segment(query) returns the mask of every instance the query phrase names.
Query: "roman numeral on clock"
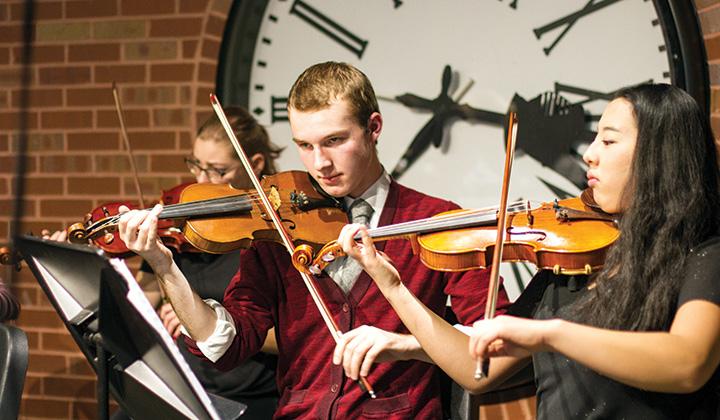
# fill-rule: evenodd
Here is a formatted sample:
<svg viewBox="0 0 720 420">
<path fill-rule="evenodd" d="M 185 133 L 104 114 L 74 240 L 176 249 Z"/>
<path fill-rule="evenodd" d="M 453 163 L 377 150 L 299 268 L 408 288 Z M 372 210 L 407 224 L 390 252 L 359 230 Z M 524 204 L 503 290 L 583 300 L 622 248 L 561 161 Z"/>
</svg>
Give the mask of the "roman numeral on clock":
<svg viewBox="0 0 720 420">
<path fill-rule="evenodd" d="M 271 96 L 271 124 L 280 121 L 288 121 L 287 102 L 287 97 L 281 97 Z"/>
<path fill-rule="evenodd" d="M 602 92 L 580 87 L 568 85 L 557 82 L 555 82 L 554 91 L 556 94 L 563 95 L 563 93 L 567 93 L 584 97 L 585 98 L 571 103 L 581 105 L 598 100 L 601 100 L 609 102 L 619 90 L 624 88 L 624 87 L 608 92 Z M 601 116 L 592 114 L 586 116 L 586 120 L 598 121 Z M 636 84 L 638 85 L 646 83 L 653 83 L 652 79 Z"/>
<path fill-rule="evenodd" d="M 536 29 L 533 30 L 538 40 L 546 33 L 560 27 L 565 26 L 565 27 L 557 37 L 548 47 L 542 48 L 546 55 L 549 55 L 559 42 L 575 24 L 582 18 L 620 1 L 622 0 L 589 0 L 587 4 L 581 9 L 577 11 L 552 22 Z"/>
<path fill-rule="evenodd" d="M 362 39 L 345 28 L 302 0 L 295 0 L 290 9 L 289 13 L 295 15 L 321 32 L 340 45 L 348 50 L 361 59 L 369 41 Z"/>
</svg>

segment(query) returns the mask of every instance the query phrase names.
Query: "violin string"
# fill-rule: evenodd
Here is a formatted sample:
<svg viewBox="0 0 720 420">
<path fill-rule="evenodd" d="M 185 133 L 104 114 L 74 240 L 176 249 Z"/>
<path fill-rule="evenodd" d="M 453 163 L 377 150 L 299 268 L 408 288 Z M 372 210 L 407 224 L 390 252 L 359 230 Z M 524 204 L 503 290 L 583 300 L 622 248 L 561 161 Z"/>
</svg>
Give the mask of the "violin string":
<svg viewBox="0 0 720 420">
<path fill-rule="evenodd" d="M 195 212 L 194 216 L 199 216 L 212 214 L 216 214 L 220 210 L 225 213 L 248 210 L 244 207 L 239 208 L 233 207 L 223 210 L 223 206 L 229 205 L 236 206 L 238 203 L 238 199 L 245 199 L 239 203 L 241 205 L 248 203 L 259 205 L 261 203 L 258 192 L 235 195 L 181 203 L 169 204 L 164 206 L 163 213 L 165 213 L 165 218 L 178 218 L 186 216 L 185 212 Z M 117 224 L 119 217 L 111 216 L 112 217 L 102 219 L 90 225 L 85 229 L 88 231 L 95 231 L 101 228 Z M 292 201 L 280 200 L 280 204 L 285 204 L 292 203 Z"/>
<path fill-rule="evenodd" d="M 116 225 L 120 217 L 118 214 L 114 216 L 108 217 L 95 222 L 85 228 L 86 235 L 89 239 L 94 236 L 96 232 L 100 231 L 104 228 L 111 226 Z"/>
<path fill-rule="evenodd" d="M 252 205 L 249 203 L 253 202 L 244 196 L 233 196 L 229 197 L 222 197 L 199 201 L 195 201 L 184 203 L 180 203 L 166 206 L 161 213 L 161 218 L 176 218 L 186 216 L 195 216 L 242 211 L 251 209 Z"/>
<path fill-rule="evenodd" d="M 490 215 L 494 216 L 497 211 L 497 207 L 491 206 L 454 213 L 401 223 L 390 226 L 371 229 L 369 232 L 372 237 L 389 236 L 436 231 L 463 226 L 471 226 L 494 221 L 494 218 L 486 218 Z M 248 194 L 222 197 L 203 200 L 172 204 L 166 205 L 161 214 L 162 218 L 177 218 L 191 216 L 198 216 L 222 213 L 227 213 L 248 210 L 247 204 L 259 204 L 257 193 Z M 101 220 L 92 224 L 86 228 L 87 234 L 91 235 L 100 230 L 117 224 L 121 215 L 116 215 Z M 510 213 L 527 211 L 529 201 L 517 201 L 509 205 Z M 288 203 L 284 199 L 280 203 Z M 194 212 L 197 214 L 187 214 Z"/>
<path fill-rule="evenodd" d="M 460 213 L 454 213 L 401 223 L 385 227 L 381 227 L 368 231 L 371 237 L 403 235 L 404 234 L 429 232 L 438 230 L 442 230 L 450 228 L 467 227 L 494 221 L 497 210 L 496 206 L 484 208 L 464 211 Z M 522 201 L 518 201 L 511 204 L 509 207 L 513 212 L 521 212 L 527 210 L 526 202 Z M 486 217 L 490 215 L 494 216 L 491 219 Z"/>
<path fill-rule="evenodd" d="M 419 228 L 430 226 L 438 222 L 443 222 L 449 220 L 454 221 L 467 216 L 492 214 L 496 212 L 496 208 L 483 208 L 479 209 L 467 210 L 460 214 L 454 213 L 406 222 L 384 227 L 379 227 L 370 231 L 375 232 L 391 231 L 396 228 L 403 231 L 409 230 L 411 231 L 415 231 Z"/>
<path fill-rule="evenodd" d="M 170 204 L 165 206 L 161 214 L 162 218 L 178 218 L 191 215 L 196 216 L 249 210 L 246 206 L 242 207 L 243 204 L 253 203 L 257 204 L 259 201 L 256 194 L 248 194 L 202 200 L 183 203 Z M 91 224 L 86 229 L 86 235 L 92 236 L 97 232 L 108 227 L 116 225 L 119 221 L 121 215 L 114 215 L 100 220 Z M 190 213 L 196 212 L 195 215 Z"/>
<path fill-rule="evenodd" d="M 440 230 L 449 227 L 458 227 L 458 224 L 465 224 L 459 222 L 488 222 L 494 220 L 494 217 L 488 219 L 487 216 L 494 215 L 494 211 L 483 214 L 472 214 L 454 215 L 437 220 L 432 220 L 433 218 L 417 220 L 411 223 L 377 228 L 369 233 L 371 237 L 386 236 L 393 236 L 414 233 L 426 233 L 435 230 Z"/>
<path fill-rule="evenodd" d="M 395 225 L 392 227 L 386 230 L 392 234 L 415 233 L 419 233 L 456 228 L 463 226 L 472 226 L 495 221 L 496 207 L 487 208 L 467 211 L 460 214 L 454 213 L 446 215 L 424 219 L 401 225 Z M 522 203 L 514 203 L 514 209 L 518 209 L 525 204 Z M 489 218 L 486 216 L 493 216 Z"/>
<path fill-rule="evenodd" d="M 490 222 L 496 223 L 496 207 L 486 211 L 464 213 L 453 217 L 453 214 L 447 215 L 449 217 L 439 220 L 438 223 L 429 223 L 426 227 L 425 232 L 444 230 L 454 228 L 469 227 L 481 225 Z M 508 205 L 508 214 L 515 214 L 525 212 L 530 209 L 526 201 L 517 201 Z M 492 214 L 493 218 L 486 218 L 488 214 Z"/>
<path fill-rule="evenodd" d="M 170 204 L 165 206 L 164 209 L 186 209 L 191 208 L 194 206 L 204 206 L 207 204 L 213 204 L 217 203 L 222 204 L 235 204 L 237 199 L 248 199 L 250 203 L 256 204 L 260 203 L 259 195 L 256 193 L 252 193 L 253 194 L 236 195 L 188 202 L 184 203 Z M 292 203 L 292 201 L 282 200 L 281 198 L 280 203 Z"/>
</svg>

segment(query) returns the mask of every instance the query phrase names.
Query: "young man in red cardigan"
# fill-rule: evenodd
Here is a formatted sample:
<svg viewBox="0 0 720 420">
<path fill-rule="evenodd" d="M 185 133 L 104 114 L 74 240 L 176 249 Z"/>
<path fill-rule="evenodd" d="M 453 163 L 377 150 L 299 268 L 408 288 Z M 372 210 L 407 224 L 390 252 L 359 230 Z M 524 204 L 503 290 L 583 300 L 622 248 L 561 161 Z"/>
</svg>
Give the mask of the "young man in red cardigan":
<svg viewBox="0 0 720 420">
<path fill-rule="evenodd" d="M 441 418 L 438 372 L 366 273 L 352 273 L 347 263 L 338 262 L 319 275 L 316 283 L 343 334 L 340 344 L 335 344 L 284 247 L 275 243 L 259 242 L 242 252 L 240 269 L 229 285 L 222 303 L 201 300 L 192 290 L 173 262 L 170 253 L 156 240 L 155 227 L 160 206 L 149 212 L 132 211 L 122 217 L 119 228 L 123 240 L 151 264 L 198 354 L 213 361 L 221 368 L 230 368 L 259 351 L 268 330 L 274 326 L 279 350 L 278 382 L 281 398 L 275 418 Z M 379 161 L 376 146 L 384 123 L 371 84 L 362 72 L 348 64 L 329 62 L 310 66 L 297 80 L 289 93 L 288 112 L 292 134 L 303 164 L 311 175 L 328 194 L 344 200 L 348 209 L 363 203 L 370 228 L 428 217 L 458 207 L 451 202 L 431 197 L 402 186 L 390 178 Z M 428 270 L 413 253 L 409 241 L 392 240 L 378 245 L 394 262 L 406 284 L 423 303 L 438 314 L 444 313 L 449 294 L 455 314 L 462 324 L 470 324 L 483 314 L 489 275 L 483 270 L 452 274 Z M 372 400 L 354 380 L 360 373 L 365 374 L 378 396 Z M 501 308 L 508 303 L 504 292 L 498 301 Z"/>
</svg>

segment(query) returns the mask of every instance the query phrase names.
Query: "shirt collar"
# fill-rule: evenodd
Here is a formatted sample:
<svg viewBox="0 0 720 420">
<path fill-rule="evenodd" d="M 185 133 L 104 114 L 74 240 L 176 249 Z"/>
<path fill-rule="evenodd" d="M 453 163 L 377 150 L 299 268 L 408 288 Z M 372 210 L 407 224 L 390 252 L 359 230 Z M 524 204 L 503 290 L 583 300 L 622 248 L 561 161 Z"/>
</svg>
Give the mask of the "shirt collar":
<svg viewBox="0 0 720 420">
<path fill-rule="evenodd" d="M 389 175 L 383 168 L 383 171 L 379 178 L 359 197 L 355 198 L 352 198 L 348 196 L 344 197 L 344 204 L 348 209 L 357 198 L 361 198 L 367 202 L 373 209 L 373 214 L 370 221 L 370 228 L 374 228 L 378 226 L 379 220 L 386 201 L 388 196 L 391 180 Z"/>
</svg>

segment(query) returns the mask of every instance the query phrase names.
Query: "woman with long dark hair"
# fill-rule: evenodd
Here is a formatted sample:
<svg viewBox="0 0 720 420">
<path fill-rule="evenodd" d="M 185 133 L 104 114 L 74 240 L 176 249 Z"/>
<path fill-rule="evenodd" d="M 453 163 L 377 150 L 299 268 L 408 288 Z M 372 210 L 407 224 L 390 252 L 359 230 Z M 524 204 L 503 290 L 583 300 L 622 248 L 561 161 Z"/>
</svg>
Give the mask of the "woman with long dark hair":
<svg viewBox="0 0 720 420">
<path fill-rule="evenodd" d="M 379 257 L 362 227 L 348 225 L 339 236 L 346 252 L 361 262 L 429 356 L 460 384 L 478 393 L 500 384 L 525 361 L 533 360 L 538 390 L 538 418 L 717 418 L 720 352 L 720 202 L 716 148 L 707 119 L 691 96 L 670 85 L 643 85 L 621 91 L 607 107 L 599 123 L 597 137 L 583 156 L 588 166 L 588 184 L 602 210 L 619 216 L 620 239 L 610 248 L 604 268 L 595 276 L 560 276 L 541 270 L 514 306 L 513 314 L 525 316 L 500 316 L 475 323 L 469 338 L 429 313 L 403 285 L 394 268 L 385 258 Z M 489 377 L 478 381 L 472 380 L 476 360 L 490 359 Z M 356 244 L 352 238 L 360 230 L 363 244 Z"/>
</svg>

